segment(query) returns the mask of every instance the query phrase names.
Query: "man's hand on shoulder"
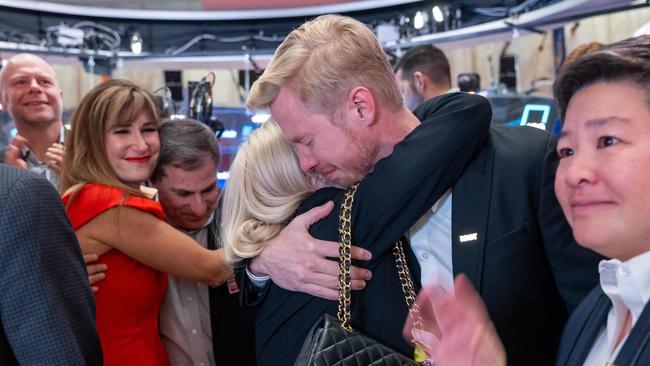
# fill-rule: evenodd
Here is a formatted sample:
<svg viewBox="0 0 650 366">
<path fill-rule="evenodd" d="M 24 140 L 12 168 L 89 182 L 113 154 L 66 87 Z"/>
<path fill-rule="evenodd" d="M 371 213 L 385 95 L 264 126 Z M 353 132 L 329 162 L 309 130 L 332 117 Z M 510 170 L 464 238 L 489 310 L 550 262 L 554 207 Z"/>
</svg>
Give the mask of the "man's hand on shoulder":
<svg viewBox="0 0 650 366">
<path fill-rule="evenodd" d="M 328 202 L 298 216 L 273 239 L 266 243 L 265 249 L 259 256 L 252 260 L 249 269 L 256 275 L 269 275 L 276 285 L 291 291 L 304 292 L 317 297 L 333 300 L 338 299 L 338 262 L 327 258 L 338 258 L 338 243 L 315 239 L 309 234 L 308 230 L 311 225 L 328 215 L 334 206 L 332 202 Z M 365 282 L 371 278 L 371 272 L 367 269 L 352 267 L 351 272 L 352 279 L 351 284 L 354 291 L 365 287 Z M 352 246 L 352 258 L 358 260 L 371 260 L 371 253 L 364 249 Z"/>
</svg>

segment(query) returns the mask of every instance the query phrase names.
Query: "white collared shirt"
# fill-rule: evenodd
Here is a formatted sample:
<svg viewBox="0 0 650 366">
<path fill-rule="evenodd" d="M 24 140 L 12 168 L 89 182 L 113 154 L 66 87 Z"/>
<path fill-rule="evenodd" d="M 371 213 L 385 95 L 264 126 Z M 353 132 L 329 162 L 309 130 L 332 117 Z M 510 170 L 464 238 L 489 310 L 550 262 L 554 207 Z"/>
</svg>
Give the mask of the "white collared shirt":
<svg viewBox="0 0 650 366">
<path fill-rule="evenodd" d="M 418 260 L 421 271 L 421 286 L 441 285 L 445 290 L 453 291 L 452 239 L 451 235 L 452 221 L 452 191 L 449 190 L 434 204 L 430 210 L 417 221 L 410 229 L 408 233 L 410 238 L 411 247 Z"/>
<path fill-rule="evenodd" d="M 584 365 L 604 365 L 608 362 L 613 362 L 627 339 L 627 335 L 616 347 L 615 343 L 624 324 L 629 309 L 632 319 L 631 327 L 635 325 L 650 297 L 650 251 L 649 251 L 623 262 L 617 259 L 601 261 L 599 265 L 600 283 L 602 290 L 609 298 L 613 305 L 608 314 L 607 323 L 597 337 L 588 356 L 585 361 Z"/>
<path fill-rule="evenodd" d="M 431 209 L 420 218 L 408 231 L 411 248 L 418 260 L 421 272 L 421 287 L 439 285 L 449 292 L 453 292 L 453 280 L 452 239 L 452 188 L 438 199 Z M 453 87 L 440 95 L 459 92 L 460 88 Z"/>
<path fill-rule="evenodd" d="M 169 358 L 170 365 L 179 366 L 215 366 L 213 350 L 209 295 L 209 287 L 202 283 L 177 277 L 169 274 L 167 291 L 160 310 L 160 322 L 159 326 L 162 340 Z M 195 231 L 185 232 L 203 247 L 207 248 L 208 232 L 212 216 L 207 222 L 204 227 Z"/>
</svg>

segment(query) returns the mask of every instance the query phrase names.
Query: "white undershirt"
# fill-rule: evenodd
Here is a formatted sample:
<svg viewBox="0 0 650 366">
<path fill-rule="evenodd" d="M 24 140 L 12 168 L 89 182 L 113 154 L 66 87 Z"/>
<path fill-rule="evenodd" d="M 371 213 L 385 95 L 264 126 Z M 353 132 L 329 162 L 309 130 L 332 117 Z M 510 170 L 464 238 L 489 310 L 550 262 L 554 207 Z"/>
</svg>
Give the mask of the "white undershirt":
<svg viewBox="0 0 650 366">
<path fill-rule="evenodd" d="M 439 285 L 449 292 L 453 292 L 452 233 L 452 190 L 450 189 L 440 197 L 430 210 L 426 213 L 409 229 L 408 234 L 412 250 L 416 256 L 421 269 L 421 283 L 422 287 L 426 286 Z M 459 88 L 453 87 L 442 94 L 460 92 Z"/>
<path fill-rule="evenodd" d="M 208 286 L 202 283 L 177 277 L 169 274 L 167 291 L 160 310 L 160 322 L 159 326 L 162 340 L 169 358 L 170 365 L 177 366 L 215 366 L 213 350 Z M 204 227 L 195 231 L 185 232 L 199 244 L 207 248 L 209 224 L 213 219 L 211 217 Z"/>
<path fill-rule="evenodd" d="M 412 249 L 418 260 L 421 271 L 421 280 L 422 286 L 440 285 L 445 289 L 451 292 L 453 287 L 452 239 L 451 235 L 452 219 L 452 191 L 449 190 L 433 205 L 431 209 L 416 222 L 410 229 L 408 233 Z"/>
<path fill-rule="evenodd" d="M 623 262 L 617 259 L 601 261 L 599 265 L 600 283 L 602 290 L 609 298 L 613 305 L 609 312 L 606 324 L 597 337 L 588 356 L 585 360 L 584 365 L 604 365 L 608 362 L 613 362 L 627 339 L 627 335 L 615 348 L 615 343 L 626 319 L 628 308 L 632 318 L 632 327 L 635 325 L 650 297 L 650 251 L 649 251 Z"/>
</svg>

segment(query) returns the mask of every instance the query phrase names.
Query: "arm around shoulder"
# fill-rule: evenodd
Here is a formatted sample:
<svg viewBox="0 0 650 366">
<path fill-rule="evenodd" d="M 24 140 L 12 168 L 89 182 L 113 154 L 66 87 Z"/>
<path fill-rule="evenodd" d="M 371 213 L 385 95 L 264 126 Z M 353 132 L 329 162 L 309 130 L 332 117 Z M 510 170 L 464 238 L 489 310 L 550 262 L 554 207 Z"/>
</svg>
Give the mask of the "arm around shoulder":
<svg viewBox="0 0 650 366">
<path fill-rule="evenodd" d="M 232 267 L 226 264 L 224 257 L 223 249 L 209 250 L 196 243 L 192 238 L 176 229 L 167 223 L 150 214 L 135 208 L 122 206 L 110 209 L 99 215 L 87 224 L 87 236 L 111 247 L 119 250 L 135 260 L 158 270 L 170 273 L 176 276 L 202 282 L 212 286 L 221 284 L 229 278 L 233 272 Z"/>
</svg>

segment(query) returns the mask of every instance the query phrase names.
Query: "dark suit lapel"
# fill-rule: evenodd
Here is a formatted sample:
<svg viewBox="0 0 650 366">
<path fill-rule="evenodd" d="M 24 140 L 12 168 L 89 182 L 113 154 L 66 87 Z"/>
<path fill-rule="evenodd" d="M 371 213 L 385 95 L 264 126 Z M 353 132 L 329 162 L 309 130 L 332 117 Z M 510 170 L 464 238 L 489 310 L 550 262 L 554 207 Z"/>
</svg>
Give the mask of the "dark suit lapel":
<svg viewBox="0 0 650 366">
<path fill-rule="evenodd" d="M 568 329 L 562 342 L 570 346 L 566 351 L 566 363 L 558 358 L 558 365 L 583 365 L 597 337 L 602 329 L 606 324 L 607 315 L 611 307 L 611 302 L 608 297 L 604 294 L 599 286 L 585 299 L 586 307 L 581 305 L 573 316 L 578 317 L 575 322 L 570 321 L 571 328 L 575 325 L 576 329 Z"/>
<path fill-rule="evenodd" d="M 487 147 L 479 154 L 465 171 L 453 189 L 452 202 L 452 259 L 454 276 L 463 272 L 470 279 L 479 292 L 481 292 L 481 279 L 488 221 L 491 192 L 494 152 L 489 146 L 489 141 Z"/>
<path fill-rule="evenodd" d="M 621 350 L 615 360 L 615 365 L 646 365 L 647 360 L 642 362 L 641 358 L 650 342 L 650 305 L 646 304 L 644 309 L 631 331 Z"/>
</svg>

